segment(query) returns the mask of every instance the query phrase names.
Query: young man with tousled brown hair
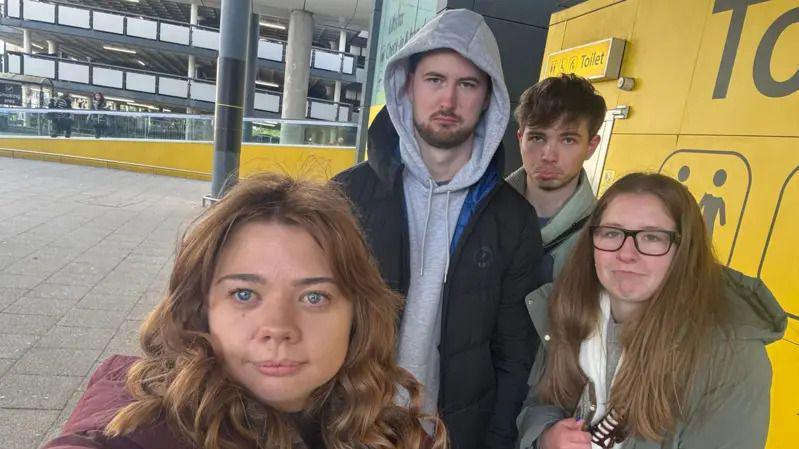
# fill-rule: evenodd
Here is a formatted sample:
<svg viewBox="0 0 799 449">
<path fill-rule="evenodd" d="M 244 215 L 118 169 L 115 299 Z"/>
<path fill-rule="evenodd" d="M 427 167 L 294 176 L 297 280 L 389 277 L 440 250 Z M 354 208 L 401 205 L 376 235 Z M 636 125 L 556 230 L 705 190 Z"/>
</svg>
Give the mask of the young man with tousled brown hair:
<svg viewBox="0 0 799 449">
<path fill-rule="evenodd" d="M 556 77 L 546 78 L 527 89 L 521 96 L 515 115 L 518 125 L 517 135 L 523 166 L 507 177 L 507 182 L 526 198 L 535 208 L 538 215 L 546 255 L 539 275 L 546 281 L 550 281 L 557 275 L 574 241 L 577 231 L 581 229 L 592 209 L 596 200 L 585 172 L 582 167 L 583 163 L 592 156 L 600 142 L 598 131 L 602 124 L 606 110 L 605 101 L 596 91 L 589 81 L 573 74 L 566 74 Z"/>
</svg>

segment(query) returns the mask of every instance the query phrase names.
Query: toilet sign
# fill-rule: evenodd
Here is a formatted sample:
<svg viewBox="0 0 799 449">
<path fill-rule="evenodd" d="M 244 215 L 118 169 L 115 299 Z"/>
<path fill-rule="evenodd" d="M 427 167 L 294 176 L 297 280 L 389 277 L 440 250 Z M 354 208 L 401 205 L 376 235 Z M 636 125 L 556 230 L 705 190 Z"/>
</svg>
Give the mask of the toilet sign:
<svg viewBox="0 0 799 449">
<path fill-rule="evenodd" d="M 681 149 L 670 154 L 663 163 L 659 172 L 677 179 L 689 189 L 696 199 L 703 217 L 707 231 L 713 242 L 715 251 L 719 261 L 726 265 L 731 263 L 740 229 L 741 222 L 748 200 L 751 183 L 751 170 L 745 157 L 734 151 L 726 151 Z"/>
<path fill-rule="evenodd" d="M 616 38 L 609 38 L 549 54 L 546 63 L 546 77 L 556 76 L 565 73 L 572 73 L 593 81 L 618 79 L 625 46 L 625 40 Z"/>
</svg>

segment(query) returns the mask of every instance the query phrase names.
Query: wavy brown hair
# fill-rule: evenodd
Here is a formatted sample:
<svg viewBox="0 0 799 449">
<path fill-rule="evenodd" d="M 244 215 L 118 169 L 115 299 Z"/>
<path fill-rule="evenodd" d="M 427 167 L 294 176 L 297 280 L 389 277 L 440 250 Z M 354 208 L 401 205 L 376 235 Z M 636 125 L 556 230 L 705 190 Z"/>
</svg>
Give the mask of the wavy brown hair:
<svg viewBox="0 0 799 449">
<path fill-rule="evenodd" d="M 416 449 L 422 446 L 437 449 L 446 448 L 446 433 L 439 419 L 421 413 L 421 385 L 395 363 L 396 315 L 402 301 L 383 281 L 344 197 L 332 187 L 299 181 L 273 174 L 261 174 L 238 183 L 224 198 L 201 215 L 184 236 L 180 245 L 166 295 L 141 327 L 140 342 L 145 356 L 129 370 L 126 387 L 135 401 L 119 411 L 105 429 L 110 437 L 127 433 L 142 425 L 165 419 L 173 430 L 201 449 L 291 448 L 300 436 L 294 418 L 262 403 L 228 376 L 212 348 L 209 332 L 206 300 L 217 260 L 228 236 L 245 223 L 256 221 L 271 221 L 303 228 L 317 241 L 329 259 L 336 284 L 353 304 L 354 314 L 347 357 L 336 376 L 315 390 L 304 413 L 320 423 L 322 436 L 328 448 Z M 410 399 L 406 406 L 394 405 L 402 389 Z M 435 430 L 433 438 L 427 437 L 422 427 L 424 421 L 430 422 Z"/>
<path fill-rule="evenodd" d="M 575 407 L 587 379 L 579 364 L 580 344 L 594 332 L 600 312 L 599 297 L 602 287 L 596 274 L 590 226 L 598 225 L 609 204 L 621 194 L 650 194 L 660 199 L 670 217 L 675 221 L 679 235 L 673 260 L 662 283 L 636 317 L 622 326 L 621 341 L 624 355 L 611 389 L 609 406 L 624 414 L 628 434 L 654 441 L 662 441 L 665 434 L 674 430 L 677 420 L 685 417 L 687 411 L 683 405 L 691 392 L 689 386 L 696 375 L 698 358 L 708 355 L 708 336 L 715 329 L 725 329 L 728 320 L 724 300 L 721 266 L 716 261 L 699 207 L 687 188 L 672 178 L 658 174 L 634 173 L 617 180 L 599 200 L 587 226 L 581 231 L 572 253 L 556 281 L 549 309 L 552 337 L 547 352 L 545 370 L 537 391 L 543 401 L 570 410 Z"/>
</svg>

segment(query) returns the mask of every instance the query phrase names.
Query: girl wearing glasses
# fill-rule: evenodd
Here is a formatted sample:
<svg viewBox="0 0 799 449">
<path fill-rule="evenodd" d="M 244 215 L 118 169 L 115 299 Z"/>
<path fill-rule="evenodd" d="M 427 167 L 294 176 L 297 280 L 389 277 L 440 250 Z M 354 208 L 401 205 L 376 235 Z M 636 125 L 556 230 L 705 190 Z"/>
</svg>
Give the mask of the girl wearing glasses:
<svg viewBox="0 0 799 449">
<path fill-rule="evenodd" d="M 769 417 L 770 364 L 763 346 L 782 337 L 787 317 L 763 283 L 723 267 L 716 261 L 700 210 L 690 192 L 680 183 L 663 175 L 635 173 L 618 180 L 601 198 L 554 285 L 545 286 L 527 296 L 528 309 L 542 342 L 531 375 L 531 391 L 518 420 L 522 449 L 588 449 L 592 448 L 659 449 L 696 448 L 754 449 L 765 446 Z"/>
<path fill-rule="evenodd" d="M 49 449 L 156 449 L 299 449 L 303 448 L 445 449 L 446 433 L 439 419 L 421 415 L 421 385 L 394 362 L 396 312 L 401 299 L 384 284 L 345 199 L 329 187 L 299 182 L 275 175 L 259 175 L 238 184 L 194 224 L 179 247 L 167 294 L 145 322 L 141 330 L 142 358 L 115 356 L 106 361 L 95 374 L 60 436 L 43 447 Z M 423 421 L 432 429 L 432 438 L 424 431 Z M 408 398 L 397 406 L 396 397 Z"/>
</svg>

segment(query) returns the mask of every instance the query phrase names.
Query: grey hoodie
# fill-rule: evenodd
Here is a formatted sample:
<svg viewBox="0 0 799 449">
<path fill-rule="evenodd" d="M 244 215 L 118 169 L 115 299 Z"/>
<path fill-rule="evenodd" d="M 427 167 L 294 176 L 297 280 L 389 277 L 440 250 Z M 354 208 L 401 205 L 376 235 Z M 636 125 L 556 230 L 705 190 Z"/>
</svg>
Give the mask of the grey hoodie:
<svg viewBox="0 0 799 449">
<path fill-rule="evenodd" d="M 442 292 L 449 267 L 450 245 L 462 206 L 470 187 L 478 182 L 488 167 L 504 134 L 509 116 L 509 96 L 504 81 L 498 47 L 494 36 L 479 14 L 466 10 L 459 9 L 443 12 L 426 24 L 387 63 L 384 81 L 387 110 L 399 136 L 399 150 L 404 167 L 403 182 L 409 233 L 411 278 L 400 333 L 398 360 L 400 365 L 411 372 L 426 387 L 425 410 L 435 413 L 439 387 L 439 353 L 437 348 L 440 341 Z M 405 88 L 408 71 L 408 60 L 411 55 L 440 48 L 449 48 L 463 55 L 491 77 L 492 84 L 490 104 L 476 127 L 473 150 L 470 159 L 446 185 L 437 185 L 424 163 L 415 137 L 411 104 Z"/>
</svg>

